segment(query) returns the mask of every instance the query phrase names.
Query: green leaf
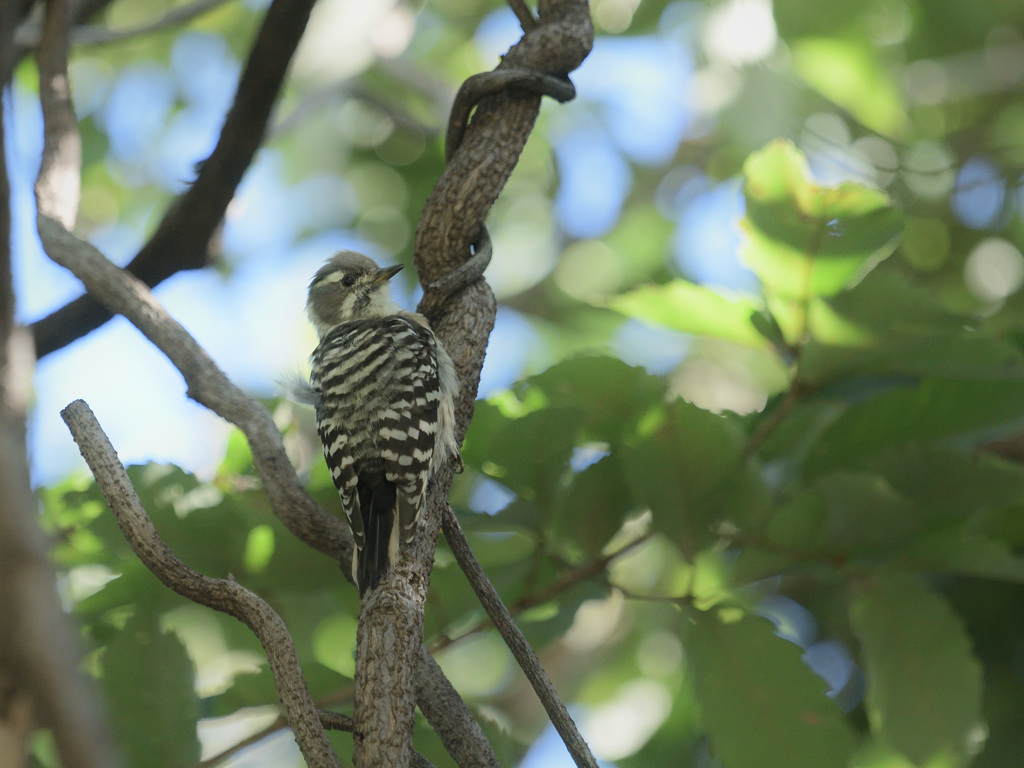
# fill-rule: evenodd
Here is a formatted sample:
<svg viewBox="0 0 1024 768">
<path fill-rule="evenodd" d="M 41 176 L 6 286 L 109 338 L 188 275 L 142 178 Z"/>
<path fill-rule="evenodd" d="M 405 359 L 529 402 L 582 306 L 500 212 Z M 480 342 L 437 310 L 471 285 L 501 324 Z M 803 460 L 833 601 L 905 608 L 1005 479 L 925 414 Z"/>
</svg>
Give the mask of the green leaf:
<svg viewBox="0 0 1024 768">
<path fill-rule="evenodd" d="M 103 656 L 103 683 L 115 728 L 126 752 L 129 764 L 136 768 L 174 768 L 195 763 L 201 757 L 196 728 L 199 715 L 199 703 L 193 687 L 195 672 L 191 661 L 177 635 L 159 631 L 155 614 L 143 613 L 133 617 L 107 647 Z"/>
<path fill-rule="evenodd" d="M 663 285 L 643 286 L 614 298 L 611 303 L 612 308 L 624 315 L 692 334 L 724 339 L 738 344 L 760 348 L 765 347 L 765 337 L 755 328 L 752 318 L 762 310 L 753 300 L 739 298 L 729 298 L 709 288 L 680 279 Z"/>
<path fill-rule="evenodd" d="M 804 157 L 791 143 L 777 141 L 750 156 L 745 164 L 746 215 L 741 225 L 747 236 L 743 249 L 744 259 L 762 281 L 769 296 L 769 304 L 789 342 L 794 343 L 802 336 L 806 320 L 794 302 L 805 302 L 815 297 L 834 295 L 854 282 L 879 261 L 893 252 L 901 224 L 900 215 L 883 192 L 860 185 L 846 182 L 836 187 L 821 187 L 811 181 Z"/>
<path fill-rule="evenodd" d="M 953 765 L 966 765 L 980 747 L 985 731 L 981 715 L 982 667 L 972 653 L 970 642 L 962 622 L 945 600 L 928 589 L 921 581 L 906 573 L 880 572 L 855 590 L 850 609 L 851 625 L 861 644 L 867 682 L 866 707 L 872 732 L 883 743 L 905 754 L 914 764 L 923 765 L 934 759 L 954 760 Z"/>
<path fill-rule="evenodd" d="M 551 538 L 575 555 L 596 556 L 620 527 L 626 514 L 632 507 L 630 490 L 621 467 L 621 460 L 614 456 L 607 456 L 574 476 L 568 490 L 549 516 L 548 524 Z"/>
<path fill-rule="evenodd" d="M 964 575 L 976 578 L 999 580 L 1024 585 L 1024 559 L 1015 555 L 1007 543 L 988 538 L 958 532 L 953 535 L 939 536 L 914 543 L 905 553 L 905 560 L 916 568 L 926 571 Z"/>
<path fill-rule="evenodd" d="M 684 401 L 678 400 L 665 407 L 652 410 L 633 442 L 626 449 L 623 456 L 626 476 L 637 502 L 648 505 L 653 512 L 655 529 L 662 532 L 689 557 L 715 539 L 711 523 L 716 517 L 736 513 L 723 507 L 729 496 L 721 492 L 729 483 L 738 480 L 743 470 L 741 433 L 727 417 L 710 413 Z"/>
<path fill-rule="evenodd" d="M 867 128 L 890 137 L 898 137 L 908 122 L 899 92 L 889 72 L 880 62 L 878 48 L 866 42 L 829 38 L 807 38 L 792 42 L 793 66 L 798 75 L 827 98 L 847 110 Z"/>
<path fill-rule="evenodd" d="M 846 768 L 857 738 L 835 703 L 826 696 L 827 685 L 802 660 L 800 647 L 775 635 L 771 622 L 751 615 L 726 624 L 716 612 L 696 613 L 685 641 L 696 692 L 715 752 L 725 768 Z"/>
<path fill-rule="evenodd" d="M 949 310 L 940 304 L 934 291 L 913 284 L 889 261 L 870 273 L 853 288 L 826 299 L 815 299 L 810 304 L 807 317 L 809 336 L 801 352 L 799 375 L 801 382 L 817 384 L 854 376 L 896 374 L 949 378 L 982 379 L 1020 377 L 1024 372 L 1024 357 L 1019 347 L 993 333 L 979 333 L 975 319 Z"/>
<path fill-rule="evenodd" d="M 516 386 L 515 390 L 521 399 L 528 399 L 535 393 L 541 393 L 545 402 L 553 406 L 574 407 L 582 411 L 582 424 L 585 438 L 592 440 L 602 440 L 614 443 L 631 435 L 638 420 L 642 419 L 652 406 L 663 402 L 666 386 L 663 378 L 650 375 L 643 368 L 630 366 L 616 358 L 600 356 L 582 356 L 560 362 L 543 372 Z"/>
<path fill-rule="evenodd" d="M 509 488 L 527 501 L 537 501 L 543 508 L 547 507 L 568 466 L 583 417 L 582 411 L 575 407 L 549 407 L 512 419 L 501 416 L 493 406 L 485 407 L 477 406 L 483 417 L 479 426 L 474 422 L 473 438 L 466 451 L 467 462 Z"/>
<path fill-rule="evenodd" d="M 934 379 L 925 381 L 916 387 L 890 391 L 849 408 L 826 429 L 807 460 L 807 471 L 814 473 L 841 466 L 849 466 L 873 457 L 886 449 L 906 444 L 957 440 L 961 444 L 974 444 L 1010 433 L 1024 423 L 1024 381 L 963 381 Z"/>
</svg>

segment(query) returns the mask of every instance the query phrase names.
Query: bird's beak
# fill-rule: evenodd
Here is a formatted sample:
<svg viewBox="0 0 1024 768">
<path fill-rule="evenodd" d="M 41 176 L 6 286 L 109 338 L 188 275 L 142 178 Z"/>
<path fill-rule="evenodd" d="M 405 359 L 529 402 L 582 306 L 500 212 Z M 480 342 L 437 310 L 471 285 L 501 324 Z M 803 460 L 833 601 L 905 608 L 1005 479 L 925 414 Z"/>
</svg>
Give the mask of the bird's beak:
<svg viewBox="0 0 1024 768">
<path fill-rule="evenodd" d="M 380 268 L 377 273 L 375 280 L 375 283 L 380 284 L 388 281 L 404 268 L 404 264 L 398 264 L 392 266 Z"/>
</svg>

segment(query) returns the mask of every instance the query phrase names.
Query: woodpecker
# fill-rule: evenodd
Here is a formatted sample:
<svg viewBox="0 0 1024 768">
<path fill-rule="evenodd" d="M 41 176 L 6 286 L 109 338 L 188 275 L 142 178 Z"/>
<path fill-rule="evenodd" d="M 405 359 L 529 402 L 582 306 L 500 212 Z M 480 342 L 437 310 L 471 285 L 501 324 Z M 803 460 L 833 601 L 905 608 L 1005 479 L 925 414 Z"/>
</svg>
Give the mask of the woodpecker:
<svg viewBox="0 0 1024 768">
<path fill-rule="evenodd" d="M 407 544 L 414 538 L 430 475 L 459 452 L 454 435 L 454 401 L 459 385 L 452 361 L 422 315 L 402 310 L 391 298 L 389 281 L 403 266 L 380 267 L 366 255 L 346 250 L 333 255 L 314 276 L 309 287 L 307 312 L 320 340 L 311 357 L 310 398 L 315 407 L 317 427 L 326 461 L 355 541 L 352 575 L 361 596 L 378 585 L 398 559 L 400 539 Z"/>
</svg>

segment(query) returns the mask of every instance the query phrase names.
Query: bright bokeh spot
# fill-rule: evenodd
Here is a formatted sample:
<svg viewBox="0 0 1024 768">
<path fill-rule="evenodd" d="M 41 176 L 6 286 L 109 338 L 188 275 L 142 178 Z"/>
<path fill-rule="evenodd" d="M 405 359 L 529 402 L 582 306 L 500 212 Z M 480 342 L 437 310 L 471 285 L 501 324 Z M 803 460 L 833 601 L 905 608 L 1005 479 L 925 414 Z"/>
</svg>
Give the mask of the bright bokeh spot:
<svg viewBox="0 0 1024 768">
<path fill-rule="evenodd" d="M 669 715 L 672 705 L 672 696 L 665 684 L 647 679 L 639 679 L 627 683 L 614 699 L 590 711 L 582 723 L 583 734 L 597 757 L 609 760 L 618 760 L 634 754 L 649 740 Z"/>
<path fill-rule="evenodd" d="M 1024 257 L 1016 246 L 1010 242 L 1001 238 L 987 238 L 976 245 L 969 255 L 964 267 L 964 276 L 967 287 L 979 300 L 993 302 L 1004 299 L 1019 290 L 1024 280 Z"/>
<path fill-rule="evenodd" d="M 704 46 L 710 56 L 734 66 L 748 65 L 763 60 L 774 50 L 778 38 L 771 0 L 726 0 L 713 8 L 708 17 L 704 35 Z"/>
</svg>

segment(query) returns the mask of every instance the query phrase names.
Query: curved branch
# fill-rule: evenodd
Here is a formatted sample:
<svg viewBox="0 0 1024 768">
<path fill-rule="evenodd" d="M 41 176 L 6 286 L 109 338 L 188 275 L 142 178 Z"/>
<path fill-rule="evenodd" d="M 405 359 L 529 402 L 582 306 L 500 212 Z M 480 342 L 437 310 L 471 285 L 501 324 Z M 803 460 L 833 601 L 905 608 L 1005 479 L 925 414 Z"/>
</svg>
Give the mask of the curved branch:
<svg viewBox="0 0 1024 768">
<path fill-rule="evenodd" d="M 267 12 L 243 70 L 233 104 L 227 115 L 216 148 L 203 163 L 194 184 L 171 204 L 153 235 L 127 266 L 127 270 L 148 286 L 153 287 L 179 271 L 202 268 L 211 262 L 211 242 L 238 185 L 263 139 L 267 124 L 293 54 L 305 28 L 314 0 L 274 0 Z M 85 294 L 32 325 L 37 354 L 42 357 L 72 342 L 109 320 L 112 314 L 93 298 Z"/>
<path fill-rule="evenodd" d="M 422 639 L 422 616 L 441 518 L 445 511 L 453 473 L 451 465 L 431 479 L 420 534 L 395 569 L 397 577 L 384 581 L 362 606 L 357 646 L 356 715 L 363 733 L 356 743 L 356 766 L 387 765 L 373 759 L 391 749 L 400 757 L 409 747 L 396 744 L 395 733 L 404 733 L 407 746 L 412 729 L 412 713 L 405 697 L 410 685 L 411 663 Z M 445 275 L 458 271 L 471 256 L 471 245 L 481 236 L 489 210 L 514 169 L 539 112 L 540 95 L 498 88 L 481 96 L 473 117 L 447 166 L 422 211 L 414 242 L 414 258 L 422 285 L 441 284 Z M 426 291 L 423 309 L 431 311 L 433 329 L 454 361 L 461 387 L 456 407 L 456 436 L 461 441 L 472 417 L 484 353 L 497 310 L 493 293 L 483 280 L 476 280 L 455 293 L 439 308 Z M 562 78 L 584 61 L 594 39 L 586 0 L 551 0 L 542 4 L 539 26 L 528 31 L 503 59 L 497 70 L 536 72 L 551 78 Z M 360 668 L 391 681 L 397 694 L 383 701 L 360 683 Z M 573 753 L 580 765 L 597 766 L 585 745 Z M 477 80 L 477 84 L 498 83 L 513 85 L 518 79 L 501 75 L 491 80 Z"/>
<path fill-rule="evenodd" d="M 575 87 L 568 78 L 520 68 L 484 72 L 470 77 L 462 85 L 453 103 L 445 139 L 445 156 L 449 161 L 462 142 L 472 109 L 484 99 L 504 93 L 519 93 L 540 96 L 550 96 L 562 104 L 571 100 L 576 96 Z"/>
<path fill-rule="evenodd" d="M 50 0 L 46 6 L 41 44 L 37 52 L 40 85 L 39 90 L 44 123 L 44 143 L 40 167 L 35 186 L 37 208 L 40 212 L 57 220 L 68 229 L 73 228 L 77 216 L 81 182 L 81 144 L 76 117 L 72 106 L 68 70 L 68 33 L 70 25 L 70 12 L 65 0 Z"/>
<path fill-rule="evenodd" d="M 54 220 L 40 216 L 38 224 L 43 245 L 50 258 L 70 270 L 85 286 L 90 295 L 114 312 L 122 314 L 168 357 L 185 379 L 190 397 L 240 428 L 248 440 L 254 463 L 274 512 L 290 531 L 309 546 L 334 558 L 351 558 L 351 533 L 338 517 L 328 514 L 315 503 L 297 478 L 285 452 L 280 433 L 271 416 L 261 404 L 236 387 L 184 328 L 167 313 L 141 281 L 110 262 L 92 245 L 75 237 Z"/>
<path fill-rule="evenodd" d="M 233 616 L 250 628 L 259 640 L 267 656 L 281 703 L 306 763 L 313 768 L 338 768 L 339 764 L 331 748 L 317 710 L 307 688 L 293 642 L 281 618 L 267 603 L 232 579 L 216 579 L 198 573 L 179 560 L 160 537 L 139 499 L 113 447 L 86 403 L 78 399 L 65 408 L 61 414 L 98 483 L 127 541 L 144 565 L 170 589 L 192 601 Z"/>
<path fill-rule="evenodd" d="M 343 562 L 351 562 L 352 539 L 348 526 L 316 505 L 297 478 L 285 452 L 279 432 L 266 408 L 234 386 L 193 338 L 161 306 L 142 283 L 107 260 L 97 249 L 70 234 L 59 223 L 41 216 L 38 227 L 49 257 L 73 272 L 85 285 L 87 290 L 113 312 L 122 314 L 167 356 L 184 377 L 192 398 L 240 428 L 250 444 L 253 460 L 274 514 L 301 540 L 314 549 Z M 431 725 L 446 744 L 453 743 L 463 750 L 451 752 L 460 766 L 497 766 L 497 760 L 483 734 L 464 725 L 473 718 L 457 693 L 441 702 L 419 700 L 420 706 Z M 422 697 L 452 688 L 438 666 L 416 658 L 417 692 Z M 348 569 L 341 569 L 348 578 Z"/>
</svg>

